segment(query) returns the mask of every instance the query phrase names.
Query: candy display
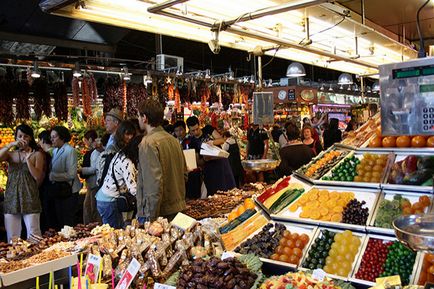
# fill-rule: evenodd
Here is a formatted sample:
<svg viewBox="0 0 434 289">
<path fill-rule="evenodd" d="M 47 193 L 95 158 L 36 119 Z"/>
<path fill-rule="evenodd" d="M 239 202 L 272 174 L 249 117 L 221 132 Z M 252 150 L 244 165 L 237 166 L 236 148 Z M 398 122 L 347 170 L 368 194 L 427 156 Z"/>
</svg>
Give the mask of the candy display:
<svg viewBox="0 0 434 289">
<path fill-rule="evenodd" d="M 281 276 L 274 276 L 268 279 L 261 285 L 260 289 L 270 289 L 293 288 L 300 288 L 323 289 L 337 289 L 342 288 L 341 285 L 337 285 L 332 279 L 326 277 L 321 281 L 312 277 L 309 273 L 303 272 L 290 272 L 286 274 Z"/>
<path fill-rule="evenodd" d="M 378 113 L 374 116 L 355 131 L 349 132 L 347 136 L 341 143 L 348 146 L 357 147 L 362 147 L 374 134 L 381 135 L 381 128 L 380 126 L 381 122 L 380 113 Z"/>
<path fill-rule="evenodd" d="M 302 267 L 307 268 L 312 270 L 315 269 L 322 269 L 326 263 L 327 256 L 329 256 L 329 252 L 334 241 L 335 234 L 336 233 L 328 230 L 323 230 L 320 235 L 314 242 L 309 250 L 307 258 L 303 261 Z"/>
<path fill-rule="evenodd" d="M 434 254 L 424 254 L 422 261 L 421 271 L 418 279 L 417 282 L 418 285 L 425 285 L 426 282 L 434 282 Z"/>
<path fill-rule="evenodd" d="M 409 155 L 403 159 L 394 163 L 388 179 L 389 184 L 417 185 L 428 186 L 432 186 L 432 178 L 434 171 L 434 157 L 430 156 L 423 156 Z"/>
<path fill-rule="evenodd" d="M 378 148 L 380 147 L 391 148 L 395 147 L 400 148 L 408 148 L 410 147 L 415 148 L 434 147 L 434 137 L 430 136 L 431 137 L 421 136 L 392 136 L 382 137 L 381 134 L 375 134 L 370 140 L 368 146 L 372 148 Z"/>
<path fill-rule="evenodd" d="M 322 153 L 308 164 L 300 168 L 297 173 L 304 175 L 312 179 L 319 179 L 332 168 L 349 153 L 345 151 L 331 150 L 330 151 Z"/>
<path fill-rule="evenodd" d="M 0 128 L 0 148 L 3 147 L 8 144 L 15 141 L 14 133 L 12 129 L 10 128 Z"/>
<path fill-rule="evenodd" d="M 375 282 L 375 279 L 379 276 L 384 272 L 384 264 L 386 260 L 389 246 L 393 243 L 390 241 L 382 240 L 380 239 L 370 238 L 369 240 L 358 271 L 355 276 L 356 278 L 373 282 Z"/>
<path fill-rule="evenodd" d="M 367 203 L 364 201 L 360 202 L 356 199 L 352 199 L 344 208 L 343 212 L 342 213 L 342 222 L 345 223 L 359 225 L 366 225 L 368 219 L 369 213 L 369 209 L 367 208 L 363 208 L 363 206 Z"/>
</svg>

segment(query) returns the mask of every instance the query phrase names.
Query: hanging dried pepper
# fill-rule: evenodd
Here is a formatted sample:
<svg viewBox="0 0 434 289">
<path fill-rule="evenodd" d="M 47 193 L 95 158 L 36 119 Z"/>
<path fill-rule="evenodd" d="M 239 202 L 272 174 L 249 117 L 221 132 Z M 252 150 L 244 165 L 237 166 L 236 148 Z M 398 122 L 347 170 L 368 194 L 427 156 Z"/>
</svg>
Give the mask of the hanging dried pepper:
<svg viewBox="0 0 434 289">
<path fill-rule="evenodd" d="M 127 115 L 131 117 L 136 117 L 138 114 L 138 108 L 140 103 L 147 99 L 147 92 L 146 87 L 142 84 L 135 84 L 129 83 L 127 89 Z"/>
<path fill-rule="evenodd" d="M 56 82 L 54 85 L 53 89 L 54 95 L 54 104 L 55 114 L 59 121 L 67 121 L 68 117 L 68 101 L 67 90 L 66 86 L 64 82 Z"/>
<path fill-rule="evenodd" d="M 13 107 L 13 100 L 14 90 L 12 82 L 8 80 L 4 79 L 0 81 L 0 122 L 7 125 L 11 125 L 12 124 L 14 120 Z"/>
<path fill-rule="evenodd" d="M 169 100 L 173 100 L 174 98 L 174 88 L 173 84 L 169 84 L 168 87 L 168 98 Z"/>
<path fill-rule="evenodd" d="M 103 105 L 103 109 L 104 113 L 110 112 L 109 111 L 113 108 L 117 108 L 122 109 L 122 89 L 121 84 L 118 79 L 114 79 L 109 77 L 110 78 L 107 78 L 104 84 L 105 88 L 104 98 Z"/>
<path fill-rule="evenodd" d="M 79 98 L 79 89 L 80 91 L 79 83 L 79 79 L 77 77 L 73 77 L 71 85 L 72 87 L 73 105 L 74 107 L 78 107 L 80 101 Z"/>
<path fill-rule="evenodd" d="M 29 92 L 29 85 L 27 81 L 23 80 L 15 83 L 16 87 L 16 118 L 24 120 L 25 119 L 30 119 L 30 113 Z"/>
<path fill-rule="evenodd" d="M 51 117 L 52 113 L 51 109 L 50 98 L 48 90 L 48 85 L 45 79 L 43 79 L 39 78 L 34 80 L 32 85 L 34 101 L 34 110 L 38 121 L 41 117 L 43 112 L 47 117 Z"/>
<path fill-rule="evenodd" d="M 181 112 L 181 108 L 180 95 L 179 90 L 180 89 L 176 88 L 174 93 L 175 99 L 175 107 L 174 105 L 176 112 L 180 113 Z"/>
<path fill-rule="evenodd" d="M 95 102 L 98 96 L 97 85 L 96 86 L 96 81 L 93 74 L 90 74 L 90 80 L 89 78 L 90 88 L 90 92 L 92 103 Z"/>
<path fill-rule="evenodd" d="M 91 94 L 90 79 L 88 76 L 84 76 L 86 77 L 83 77 L 82 82 L 81 89 L 82 87 L 82 98 L 83 108 L 83 112 L 86 117 L 90 117 L 92 116 L 92 112 L 91 101 L 92 103 Z"/>
<path fill-rule="evenodd" d="M 126 115 L 127 109 L 127 87 L 126 82 L 127 81 L 123 80 L 122 85 L 122 111 L 124 115 Z"/>
</svg>

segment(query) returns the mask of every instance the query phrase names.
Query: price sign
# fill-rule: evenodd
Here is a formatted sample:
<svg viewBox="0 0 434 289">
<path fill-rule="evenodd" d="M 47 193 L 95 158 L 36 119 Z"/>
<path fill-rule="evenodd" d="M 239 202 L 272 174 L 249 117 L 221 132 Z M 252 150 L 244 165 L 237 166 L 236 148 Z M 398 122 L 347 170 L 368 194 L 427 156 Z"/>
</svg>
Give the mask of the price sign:
<svg viewBox="0 0 434 289">
<path fill-rule="evenodd" d="M 88 259 L 86 264 L 86 268 L 84 272 L 85 272 L 85 276 L 89 278 L 90 283 L 93 284 L 97 282 L 97 279 L 99 271 L 101 264 L 101 260 L 102 260 L 101 256 L 93 255 L 94 254 L 89 254 Z"/>
<path fill-rule="evenodd" d="M 321 269 L 315 269 L 312 274 L 312 278 L 317 280 L 321 282 L 323 281 L 326 275 L 326 272 Z"/>
<path fill-rule="evenodd" d="M 140 264 L 134 257 L 123 274 L 119 282 L 115 288 L 116 289 L 128 289 L 131 284 L 133 280 L 137 274 L 140 268 Z"/>
<path fill-rule="evenodd" d="M 228 258 L 234 257 L 234 256 L 233 252 L 223 252 L 222 257 L 221 255 L 221 260 L 224 260 Z"/>
<path fill-rule="evenodd" d="M 168 285 L 157 283 L 154 284 L 154 289 L 176 289 L 176 287 Z"/>
</svg>

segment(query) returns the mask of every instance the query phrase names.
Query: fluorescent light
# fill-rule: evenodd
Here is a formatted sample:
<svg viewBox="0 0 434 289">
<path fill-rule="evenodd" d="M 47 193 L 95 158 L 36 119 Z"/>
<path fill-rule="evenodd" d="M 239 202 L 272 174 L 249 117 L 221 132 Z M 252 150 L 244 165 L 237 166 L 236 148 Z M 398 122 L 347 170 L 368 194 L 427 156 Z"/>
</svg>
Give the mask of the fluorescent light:
<svg viewBox="0 0 434 289">
<path fill-rule="evenodd" d="M 78 61 L 77 63 L 76 61 L 75 66 L 73 73 L 73 76 L 78 78 L 79 77 L 83 76 L 82 75 L 80 67 L 80 63 Z"/>
<path fill-rule="evenodd" d="M 32 78 L 40 78 L 41 74 L 41 72 L 39 68 L 38 69 L 38 65 L 37 61 L 34 61 L 34 64 L 31 75 Z"/>
</svg>

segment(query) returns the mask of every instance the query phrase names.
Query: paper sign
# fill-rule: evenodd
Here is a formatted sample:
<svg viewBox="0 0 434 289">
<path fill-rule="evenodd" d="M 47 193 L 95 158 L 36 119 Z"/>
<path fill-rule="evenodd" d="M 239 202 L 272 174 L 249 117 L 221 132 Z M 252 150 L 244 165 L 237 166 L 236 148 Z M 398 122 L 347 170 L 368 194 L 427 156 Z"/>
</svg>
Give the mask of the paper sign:
<svg viewBox="0 0 434 289">
<path fill-rule="evenodd" d="M 326 275 L 326 272 L 321 269 L 317 269 L 313 270 L 312 274 L 312 278 L 317 280 L 321 282 L 323 281 Z"/>
<path fill-rule="evenodd" d="M 93 255 L 94 254 L 89 254 L 86 265 L 85 274 L 85 278 L 86 276 L 89 278 L 90 284 L 93 284 L 97 282 L 98 275 L 101 264 L 101 260 L 102 260 L 101 256 Z"/>
<path fill-rule="evenodd" d="M 159 283 L 155 283 L 154 285 L 154 289 L 176 289 L 176 287 L 172 286 Z"/>
<path fill-rule="evenodd" d="M 223 252 L 222 257 L 221 255 L 221 260 L 225 260 L 225 259 L 234 257 L 234 256 L 233 252 Z"/>
<path fill-rule="evenodd" d="M 189 216 L 182 213 L 178 213 L 175 217 L 171 222 L 172 225 L 177 227 L 185 231 L 186 230 L 190 228 L 197 223 L 197 221 Z"/>
<path fill-rule="evenodd" d="M 140 268 L 140 264 L 134 257 L 123 274 L 115 289 L 127 289 L 131 284 L 133 280 L 138 272 Z"/>
<path fill-rule="evenodd" d="M 196 157 L 196 151 L 193 149 L 189 149 L 187 150 L 183 150 L 183 151 L 185 158 L 188 171 L 191 171 L 196 169 L 197 168 Z"/>
</svg>

